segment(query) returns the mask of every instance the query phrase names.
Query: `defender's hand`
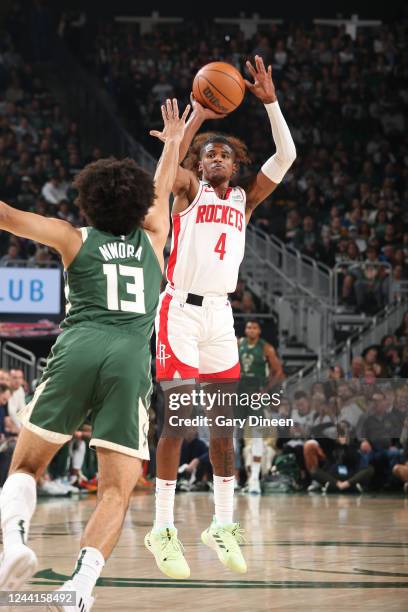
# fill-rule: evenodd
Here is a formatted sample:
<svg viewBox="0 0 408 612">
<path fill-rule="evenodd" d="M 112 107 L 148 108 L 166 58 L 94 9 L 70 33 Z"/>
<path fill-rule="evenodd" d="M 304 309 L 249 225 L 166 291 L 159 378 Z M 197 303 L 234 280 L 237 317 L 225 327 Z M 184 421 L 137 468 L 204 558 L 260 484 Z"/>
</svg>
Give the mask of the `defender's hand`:
<svg viewBox="0 0 408 612">
<path fill-rule="evenodd" d="M 163 130 L 161 131 L 153 130 L 149 132 L 150 135 L 159 139 L 163 142 L 165 142 L 170 139 L 173 140 L 179 140 L 181 141 L 184 135 L 186 120 L 191 107 L 190 105 L 187 105 L 181 118 L 179 116 L 179 112 L 177 100 L 174 98 L 173 100 L 167 99 L 166 104 L 161 106 L 161 110 L 164 124 Z"/>
<path fill-rule="evenodd" d="M 268 70 L 266 70 L 263 60 L 260 56 L 256 55 L 255 58 L 255 66 L 254 68 L 250 61 L 246 62 L 247 69 L 254 80 L 254 84 L 245 79 L 245 83 L 248 89 L 265 104 L 271 103 L 277 100 L 275 89 L 272 79 L 272 69 L 271 65 L 268 66 Z"/>
</svg>

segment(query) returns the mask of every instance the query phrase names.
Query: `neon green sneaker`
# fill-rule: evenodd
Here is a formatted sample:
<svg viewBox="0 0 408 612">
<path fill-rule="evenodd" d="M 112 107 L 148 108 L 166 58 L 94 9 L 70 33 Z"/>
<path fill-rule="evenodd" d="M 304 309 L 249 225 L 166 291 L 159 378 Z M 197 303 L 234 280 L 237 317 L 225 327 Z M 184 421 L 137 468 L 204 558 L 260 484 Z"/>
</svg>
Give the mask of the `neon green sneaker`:
<svg viewBox="0 0 408 612">
<path fill-rule="evenodd" d="M 202 542 L 211 548 L 216 551 L 219 559 L 224 565 L 233 571 L 240 573 L 247 573 L 247 566 L 239 545 L 245 542 L 244 535 L 244 530 L 240 528 L 239 522 L 224 526 L 217 526 L 215 516 L 211 525 L 206 530 L 202 532 L 201 537 Z"/>
<path fill-rule="evenodd" d="M 184 556 L 183 551 L 184 549 L 180 541 L 177 537 L 177 528 L 164 528 L 159 531 L 150 531 L 145 537 L 144 542 L 146 547 L 154 556 L 158 567 L 167 577 L 178 579 L 184 579 L 190 577 L 190 569 Z"/>
</svg>

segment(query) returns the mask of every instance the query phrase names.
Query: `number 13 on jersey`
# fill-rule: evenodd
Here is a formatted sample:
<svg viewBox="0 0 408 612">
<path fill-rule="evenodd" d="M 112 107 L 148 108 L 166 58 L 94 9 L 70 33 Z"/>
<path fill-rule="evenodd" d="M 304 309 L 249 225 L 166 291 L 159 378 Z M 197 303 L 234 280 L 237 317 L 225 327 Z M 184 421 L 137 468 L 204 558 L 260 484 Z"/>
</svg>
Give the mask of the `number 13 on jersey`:
<svg viewBox="0 0 408 612">
<path fill-rule="evenodd" d="M 146 314 L 144 291 L 144 283 L 143 268 L 141 267 L 112 264 L 103 264 L 103 271 L 107 278 L 107 306 L 108 310 L 127 312 L 132 312 L 142 314 Z M 132 277 L 134 282 L 129 282 L 121 281 L 121 277 Z M 126 296 L 135 296 L 132 300 L 119 299 Z"/>
<path fill-rule="evenodd" d="M 224 256 L 226 252 L 226 233 L 221 233 L 221 234 L 215 246 L 214 251 L 219 254 L 219 259 L 222 260 L 224 259 Z"/>
</svg>

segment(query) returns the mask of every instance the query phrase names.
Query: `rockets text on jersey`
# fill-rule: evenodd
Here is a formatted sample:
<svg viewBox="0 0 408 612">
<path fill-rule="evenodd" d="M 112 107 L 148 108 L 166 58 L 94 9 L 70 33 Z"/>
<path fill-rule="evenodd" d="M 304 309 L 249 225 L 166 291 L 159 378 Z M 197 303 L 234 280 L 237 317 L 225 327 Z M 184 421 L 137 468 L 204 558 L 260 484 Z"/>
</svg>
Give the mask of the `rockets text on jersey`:
<svg viewBox="0 0 408 612">
<path fill-rule="evenodd" d="M 245 218 L 246 196 L 245 191 L 239 187 L 229 188 L 224 199 L 220 199 L 209 183 L 200 181 L 198 192 L 195 198 L 186 210 L 173 216 L 173 228 L 171 252 L 167 269 L 167 279 L 173 288 L 201 295 L 221 295 L 235 291 L 239 268 L 244 255 L 245 243 Z"/>
</svg>

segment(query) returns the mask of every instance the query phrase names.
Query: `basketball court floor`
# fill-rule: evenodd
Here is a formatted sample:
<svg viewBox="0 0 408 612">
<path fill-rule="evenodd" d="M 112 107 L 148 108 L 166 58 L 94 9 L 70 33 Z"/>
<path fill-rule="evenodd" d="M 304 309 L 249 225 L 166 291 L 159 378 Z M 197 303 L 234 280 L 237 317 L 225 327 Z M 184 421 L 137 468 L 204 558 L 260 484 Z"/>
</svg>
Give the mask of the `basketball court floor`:
<svg viewBox="0 0 408 612">
<path fill-rule="evenodd" d="M 195 609 L 199 612 L 236 611 L 265 612 L 271 610 L 287 611 L 322 610 L 408 611 L 408 500 L 401 497 L 276 495 L 261 498 L 237 495 L 235 514 L 247 531 L 247 542 L 244 549 L 249 569 L 246 575 L 233 574 L 220 564 L 214 552 L 200 543 L 200 533 L 211 522 L 213 507 L 212 495 L 204 493 L 184 493 L 176 496 L 176 521 L 191 569 L 191 579 L 180 581 L 165 578 L 158 570 L 150 553 L 144 548 L 143 539 L 151 524 L 154 500 L 154 495 L 141 493 L 134 496 L 119 544 L 104 570 L 96 592 L 97 598 L 93 610 L 128 611 L 172 610 L 177 611 Z M 78 549 L 80 534 L 95 503 L 94 496 L 81 500 L 69 499 L 40 501 L 31 529 L 31 543 L 39 558 L 40 567 L 29 588 L 36 590 L 52 590 L 60 585 L 72 572 Z"/>
</svg>

